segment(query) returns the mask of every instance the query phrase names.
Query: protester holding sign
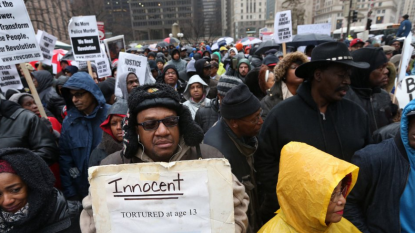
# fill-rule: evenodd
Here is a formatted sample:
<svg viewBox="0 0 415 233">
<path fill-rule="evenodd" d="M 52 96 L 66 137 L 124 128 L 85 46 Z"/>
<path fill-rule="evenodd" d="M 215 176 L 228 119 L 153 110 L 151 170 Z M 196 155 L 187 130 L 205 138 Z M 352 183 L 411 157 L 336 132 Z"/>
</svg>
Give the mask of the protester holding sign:
<svg viewBox="0 0 415 233">
<path fill-rule="evenodd" d="M 113 164 L 178 161 L 189 160 L 213 158 L 223 158 L 223 155 L 215 149 L 206 145 L 200 145 L 203 139 L 203 131 L 192 119 L 190 111 L 180 103 L 180 96 L 170 87 L 164 84 L 152 84 L 138 87 L 133 90 L 128 100 L 129 114 L 125 121 L 124 128 L 125 134 L 124 149 L 121 153 L 115 153 L 109 156 L 101 162 L 101 165 Z M 246 214 L 248 202 L 248 198 L 241 183 L 240 184 L 235 177 L 233 183 L 234 190 L 233 194 L 236 232 L 246 232 L 247 222 L 247 218 Z M 93 219 L 93 211 L 91 207 L 91 197 L 90 195 L 83 200 L 84 209 L 81 215 L 81 230 L 87 232 L 95 232 L 95 225 Z"/>
<path fill-rule="evenodd" d="M 59 161 L 63 190 L 65 197 L 76 200 L 80 200 L 88 194 L 88 186 L 87 173 L 89 157 L 92 151 L 100 142 L 102 138 L 102 131 L 98 126 L 105 120 L 107 111 L 109 107 L 106 103 L 105 99 L 99 88 L 88 74 L 84 72 L 77 72 L 65 83 L 62 89 L 62 94 L 67 104 L 68 115 L 64 120 L 62 126 L 62 134 L 59 142 L 60 150 L 60 157 Z"/>
</svg>

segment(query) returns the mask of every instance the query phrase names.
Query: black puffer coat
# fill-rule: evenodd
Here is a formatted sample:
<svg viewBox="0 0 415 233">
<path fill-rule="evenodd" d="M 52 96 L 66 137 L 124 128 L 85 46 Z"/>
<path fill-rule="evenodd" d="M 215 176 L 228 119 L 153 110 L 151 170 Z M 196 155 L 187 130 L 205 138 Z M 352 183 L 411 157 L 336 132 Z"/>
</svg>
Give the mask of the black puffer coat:
<svg viewBox="0 0 415 233">
<path fill-rule="evenodd" d="M 219 105 L 218 100 L 219 99 L 215 98 L 208 102 L 210 103 L 200 107 L 195 116 L 195 121 L 203 130 L 205 134 L 221 117 L 219 110 Z"/>
</svg>

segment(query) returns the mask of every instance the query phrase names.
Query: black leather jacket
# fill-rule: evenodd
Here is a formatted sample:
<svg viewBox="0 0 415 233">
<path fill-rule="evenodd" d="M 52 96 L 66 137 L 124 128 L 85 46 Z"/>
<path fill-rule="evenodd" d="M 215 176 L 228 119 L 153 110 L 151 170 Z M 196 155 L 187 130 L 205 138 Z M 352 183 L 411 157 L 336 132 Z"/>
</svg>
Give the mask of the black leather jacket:
<svg viewBox="0 0 415 233">
<path fill-rule="evenodd" d="M 57 162 L 59 153 L 53 134 L 49 132 L 45 124 L 41 123 L 40 118 L 28 110 L 23 109 L 16 103 L 5 100 L 0 100 L 0 148 L 19 147 L 27 148 L 44 159 L 47 164 L 50 165 Z"/>
<path fill-rule="evenodd" d="M 219 112 L 219 104 L 217 98 L 214 98 L 207 104 L 205 106 L 201 106 L 196 113 L 195 117 L 195 121 L 203 130 L 205 134 L 218 120 L 219 120 L 221 116 Z"/>
</svg>

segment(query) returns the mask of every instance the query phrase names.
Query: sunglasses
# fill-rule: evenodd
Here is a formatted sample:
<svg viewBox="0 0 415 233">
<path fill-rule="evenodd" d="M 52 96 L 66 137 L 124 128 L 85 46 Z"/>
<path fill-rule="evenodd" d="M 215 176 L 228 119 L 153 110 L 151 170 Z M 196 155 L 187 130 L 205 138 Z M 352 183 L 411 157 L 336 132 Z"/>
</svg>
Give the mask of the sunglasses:
<svg viewBox="0 0 415 233">
<path fill-rule="evenodd" d="M 141 123 L 138 123 L 139 126 L 142 126 L 144 130 L 149 131 L 153 131 L 158 129 L 158 128 L 161 121 L 164 125 L 165 126 L 170 128 L 178 125 L 179 120 L 179 116 L 171 116 L 160 120 L 151 120 L 145 121 Z"/>
</svg>

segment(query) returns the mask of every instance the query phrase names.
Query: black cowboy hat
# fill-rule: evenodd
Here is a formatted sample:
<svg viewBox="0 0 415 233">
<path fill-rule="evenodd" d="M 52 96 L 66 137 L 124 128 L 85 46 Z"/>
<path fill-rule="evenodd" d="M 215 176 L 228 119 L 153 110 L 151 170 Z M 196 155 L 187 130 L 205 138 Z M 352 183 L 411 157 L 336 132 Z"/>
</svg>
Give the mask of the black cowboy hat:
<svg viewBox="0 0 415 233">
<path fill-rule="evenodd" d="M 311 57 L 311 61 L 303 64 L 296 69 L 295 74 L 298 77 L 302 78 L 306 78 L 312 74 L 316 68 L 316 64 L 328 62 L 333 63 L 339 64 L 343 64 L 349 66 L 362 69 L 366 69 L 370 67 L 369 63 L 363 62 L 354 62 L 352 57 L 347 47 L 344 43 L 338 42 L 326 42 L 328 43 L 323 43 L 317 46 L 312 52 Z"/>
</svg>

